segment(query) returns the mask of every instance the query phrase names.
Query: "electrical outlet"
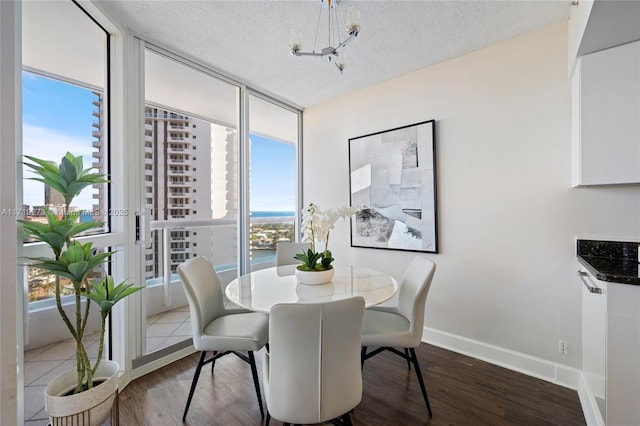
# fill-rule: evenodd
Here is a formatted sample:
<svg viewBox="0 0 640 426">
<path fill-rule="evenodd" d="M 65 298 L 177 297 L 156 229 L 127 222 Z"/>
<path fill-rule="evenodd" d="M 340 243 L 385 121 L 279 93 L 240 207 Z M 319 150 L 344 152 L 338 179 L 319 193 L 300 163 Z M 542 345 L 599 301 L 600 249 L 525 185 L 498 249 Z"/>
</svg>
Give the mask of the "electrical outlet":
<svg viewBox="0 0 640 426">
<path fill-rule="evenodd" d="M 568 344 L 567 342 L 563 340 L 559 340 L 559 346 L 558 350 L 561 355 L 568 355 Z"/>
</svg>

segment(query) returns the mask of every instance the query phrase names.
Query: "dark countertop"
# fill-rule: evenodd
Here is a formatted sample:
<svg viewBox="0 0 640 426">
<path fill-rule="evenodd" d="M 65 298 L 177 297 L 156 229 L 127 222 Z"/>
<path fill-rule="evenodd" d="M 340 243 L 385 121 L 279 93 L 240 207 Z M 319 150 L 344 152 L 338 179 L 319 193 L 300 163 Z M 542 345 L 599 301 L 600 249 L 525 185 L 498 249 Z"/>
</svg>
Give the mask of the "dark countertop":
<svg viewBox="0 0 640 426">
<path fill-rule="evenodd" d="M 635 242 L 626 242 L 583 240 L 578 240 L 577 245 L 577 259 L 587 270 L 599 280 L 609 282 L 636 285 L 640 285 L 640 279 L 638 257 L 638 251 L 639 243 Z"/>
</svg>

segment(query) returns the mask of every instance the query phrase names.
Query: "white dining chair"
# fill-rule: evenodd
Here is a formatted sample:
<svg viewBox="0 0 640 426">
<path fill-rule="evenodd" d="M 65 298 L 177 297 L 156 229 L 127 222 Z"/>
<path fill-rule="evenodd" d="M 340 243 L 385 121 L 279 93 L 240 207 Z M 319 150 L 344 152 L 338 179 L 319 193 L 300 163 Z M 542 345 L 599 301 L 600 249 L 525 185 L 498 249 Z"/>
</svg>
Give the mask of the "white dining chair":
<svg viewBox="0 0 640 426">
<path fill-rule="evenodd" d="M 263 378 L 267 411 L 267 426 L 271 417 L 287 423 L 300 424 L 313 424 L 331 421 L 351 424 L 350 411 L 360 403 L 362 396 L 362 377 L 360 361 L 360 339 L 365 302 L 361 296 L 347 299 L 323 303 L 295 304 L 279 304 L 272 307 L 269 318 L 270 350 L 265 355 L 263 366 Z"/>
<path fill-rule="evenodd" d="M 239 309 L 227 309 L 224 305 L 222 287 L 217 275 L 210 262 L 205 257 L 195 257 L 178 266 L 177 270 L 181 278 L 190 309 L 193 343 L 195 349 L 201 351 L 200 359 L 195 371 L 183 416 L 184 422 L 203 366 L 211 362 L 212 375 L 216 359 L 231 353 L 250 364 L 256 393 L 262 418 L 264 413 L 255 359 L 253 352 L 261 349 L 268 341 L 268 315 Z M 206 359 L 207 351 L 213 351 L 212 357 Z M 246 355 L 238 351 L 247 351 Z"/>
<path fill-rule="evenodd" d="M 290 242 L 282 241 L 277 244 L 276 249 L 276 266 L 281 266 L 298 264 L 303 263 L 299 260 L 295 259 L 295 255 L 305 252 L 310 248 L 310 243 Z"/>
<path fill-rule="evenodd" d="M 421 342 L 423 329 L 426 298 L 436 269 L 435 263 L 421 256 L 416 256 L 406 270 L 399 286 L 398 297 L 398 302 L 396 306 L 370 308 L 365 311 L 362 335 L 362 349 L 361 360 L 363 369 L 366 360 L 386 350 L 406 359 L 409 367 L 413 364 L 427 409 L 431 418 L 432 412 L 415 350 Z M 377 349 L 367 353 L 367 347 L 376 347 Z M 395 348 L 403 348 L 402 352 Z"/>
</svg>

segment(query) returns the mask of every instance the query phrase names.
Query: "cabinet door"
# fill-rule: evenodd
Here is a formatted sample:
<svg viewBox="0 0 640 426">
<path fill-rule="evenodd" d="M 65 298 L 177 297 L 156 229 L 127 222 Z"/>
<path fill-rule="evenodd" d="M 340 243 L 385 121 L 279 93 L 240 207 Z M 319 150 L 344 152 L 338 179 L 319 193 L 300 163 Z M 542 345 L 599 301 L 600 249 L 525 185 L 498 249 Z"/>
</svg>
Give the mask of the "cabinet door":
<svg viewBox="0 0 640 426">
<path fill-rule="evenodd" d="M 583 56 L 581 61 L 580 90 L 580 185 L 640 183 L 640 41 Z"/>
<path fill-rule="evenodd" d="M 581 273 L 579 278 L 587 285 L 582 285 L 582 360 L 584 384 L 587 390 L 586 395 L 590 399 L 588 403 L 589 411 L 585 413 L 591 424 L 598 425 L 603 425 L 606 414 L 605 390 L 606 364 L 606 335 L 607 283 L 595 279 L 591 274 Z M 599 288 L 602 293 L 594 293 L 587 290 L 587 286 Z"/>
<path fill-rule="evenodd" d="M 640 405 L 639 401 L 640 389 L 640 287 L 635 285 L 609 283 L 607 298 L 607 356 L 606 369 L 607 425 L 640 425 Z"/>
</svg>

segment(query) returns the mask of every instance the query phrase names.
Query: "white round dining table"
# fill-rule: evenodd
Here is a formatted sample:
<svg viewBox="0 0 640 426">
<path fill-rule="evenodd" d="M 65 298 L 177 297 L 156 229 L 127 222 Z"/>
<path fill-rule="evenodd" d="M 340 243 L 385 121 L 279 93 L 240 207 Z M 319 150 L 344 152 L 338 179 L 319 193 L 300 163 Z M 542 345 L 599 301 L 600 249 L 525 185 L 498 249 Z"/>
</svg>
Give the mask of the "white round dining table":
<svg viewBox="0 0 640 426">
<path fill-rule="evenodd" d="M 311 285 L 301 284 L 295 276 L 295 264 L 258 270 L 239 277 L 230 282 L 225 289 L 225 294 L 230 301 L 246 309 L 254 311 L 268 313 L 272 306 L 281 303 L 314 303 L 338 300 L 358 296 L 362 296 L 365 300 L 365 307 L 371 307 L 390 299 L 396 292 L 398 288 L 398 283 L 393 277 L 386 273 L 370 268 L 352 265 L 334 265 L 335 275 L 329 283 L 320 285 Z"/>
</svg>

